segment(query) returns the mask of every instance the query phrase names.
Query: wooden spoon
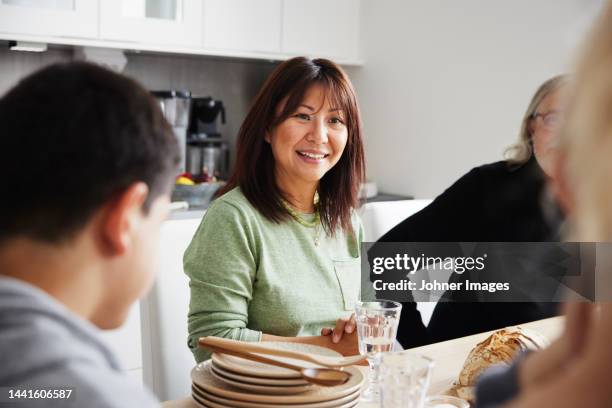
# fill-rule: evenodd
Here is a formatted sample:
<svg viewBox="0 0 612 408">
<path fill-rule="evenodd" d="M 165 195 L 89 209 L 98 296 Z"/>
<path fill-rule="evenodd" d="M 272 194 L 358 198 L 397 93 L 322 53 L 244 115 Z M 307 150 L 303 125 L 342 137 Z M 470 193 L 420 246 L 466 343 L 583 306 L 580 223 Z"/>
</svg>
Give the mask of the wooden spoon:
<svg viewBox="0 0 612 408">
<path fill-rule="evenodd" d="M 345 357 L 327 356 L 323 356 L 309 353 L 273 348 L 257 343 L 240 341 L 216 337 L 204 337 L 199 339 L 199 344 L 205 346 L 221 347 L 226 350 L 231 350 L 241 352 L 246 352 L 290 358 L 309 362 L 331 368 L 338 368 L 357 364 L 366 360 L 367 356 L 357 355 Z"/>
</svg>

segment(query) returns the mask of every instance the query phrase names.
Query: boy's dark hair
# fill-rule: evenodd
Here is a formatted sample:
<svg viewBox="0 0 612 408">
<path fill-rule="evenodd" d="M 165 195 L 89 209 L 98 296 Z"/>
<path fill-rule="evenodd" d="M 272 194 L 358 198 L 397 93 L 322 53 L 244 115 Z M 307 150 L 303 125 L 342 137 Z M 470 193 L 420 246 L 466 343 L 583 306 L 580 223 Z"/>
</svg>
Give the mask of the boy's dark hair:
<svg viewBox="0 0 612 408">
<path fill-rule="evenodd" d="M 134 182 L 141 181 L 148 185 L 150 191 L 143 208 L 147 211 L 153 199 L 168 192 L 179 160 L 178 146 L 171 128 L 164 118 L 159 106 L 151 95 L 135 81 L 95 65 L 81 62 L 51 65 L 25 78 L 0 100 L 0 170 L 3 194 L 0 200 L 0 240 L 22 236 L 50 242 L 57 242 L 70 237 L 86 224 L 95 211 Z"/>
</svg>

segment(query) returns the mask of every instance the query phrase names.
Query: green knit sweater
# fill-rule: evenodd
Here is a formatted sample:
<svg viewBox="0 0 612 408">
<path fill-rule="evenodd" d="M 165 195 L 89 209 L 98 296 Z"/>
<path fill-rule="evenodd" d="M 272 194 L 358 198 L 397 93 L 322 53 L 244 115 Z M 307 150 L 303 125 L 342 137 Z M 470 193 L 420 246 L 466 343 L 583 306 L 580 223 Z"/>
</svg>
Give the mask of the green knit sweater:
<svg viewBox="0 0 612 408">
<path fill-rule="evenodd" d="M 198 362 L 209 358 L 209 353 L 196 347 L 198 338 L 204 336 L 215 336 L 248 341 L 259 341 L 263 333 L 281 336 L 300 336 L 319 335 L 321 328 L 333 326 L 338 318 L 349 315 L 360 295 L 360 244 L 363 238 L 363 230 L 358 216 L 354 214 L 352 220 L 354 235 L 338 231 L 334 237 L 328 237 L 321 227 L 307 227 L 292 219 L 279 223 L 270 222 L 252 206 L 237 187 L 214 201 L 209 208 L 184 255 L 184 269 L 190 280 L 190 305 L 188 318 L 189 346 Z M 320 236 L 320 246 L 314 246 L 314 240 L 318 229 Z"/>
</svg>

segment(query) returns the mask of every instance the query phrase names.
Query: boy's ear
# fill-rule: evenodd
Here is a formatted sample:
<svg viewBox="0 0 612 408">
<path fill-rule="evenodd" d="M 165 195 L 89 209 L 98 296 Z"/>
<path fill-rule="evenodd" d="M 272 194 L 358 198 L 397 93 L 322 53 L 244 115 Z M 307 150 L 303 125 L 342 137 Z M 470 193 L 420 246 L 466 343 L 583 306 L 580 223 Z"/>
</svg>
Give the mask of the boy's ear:
<svg viewBox="0 0 612 408">
<path fill-rule="evenodd" d="M 566 169 L 566 158 L 564 154 L 560 153 L 556 156 L 552 168 L 551 181 L 550 179 L 549 184 L 552 192 L 557 202 L 566 216 L 574 212 L 574 200 L 565 169 Z"/>
<path fill-rule="evenodd" d="M 114 200 L 108 204 L 101 221 L 103 239 L 105 246 L 111 255 L 121 255 L 127 252 L 132 244 L 134 233 L 142 216 L 142 207 L 148 195 L 148 186 L 143 182 L 135 182 L 126 189 Z"/>
</svg>

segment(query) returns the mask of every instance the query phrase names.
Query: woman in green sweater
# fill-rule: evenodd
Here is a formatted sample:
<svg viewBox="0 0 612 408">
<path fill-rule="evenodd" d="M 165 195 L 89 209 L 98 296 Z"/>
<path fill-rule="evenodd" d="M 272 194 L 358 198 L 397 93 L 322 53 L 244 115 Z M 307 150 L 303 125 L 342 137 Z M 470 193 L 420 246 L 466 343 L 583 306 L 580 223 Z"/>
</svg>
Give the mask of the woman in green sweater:
<svg viewBox="0 0 612 408">
<path fill-rule="evenodd" d="M 221 195 L 209 208 L 184 256 L 184 270 L 189 277 L 191 294 L 188 321 L 188 343 L 198 362 L 210 357 L 206 350 L 196 348 L 198 337 L 214 336 L 250 341 L 294 341 L 331 347 L 344 354 L 358 354 L 357 341 L 352 323 L 346 326 L 347 335 L 331 337 L 328 327 L 337 325 L 341 330 L 360 294 L 360 245 L 363 235 L 361 224 L 354 210 L 358 204 L 358 191 L 365 174 L 364 156 L 360 115 L 354 90 L 348 78 L 341 68 L 329 60 L 298 57 L 280 64 L 269 77 L 256 97 L 238 135 L 236 168 Z"/>
</svg>

